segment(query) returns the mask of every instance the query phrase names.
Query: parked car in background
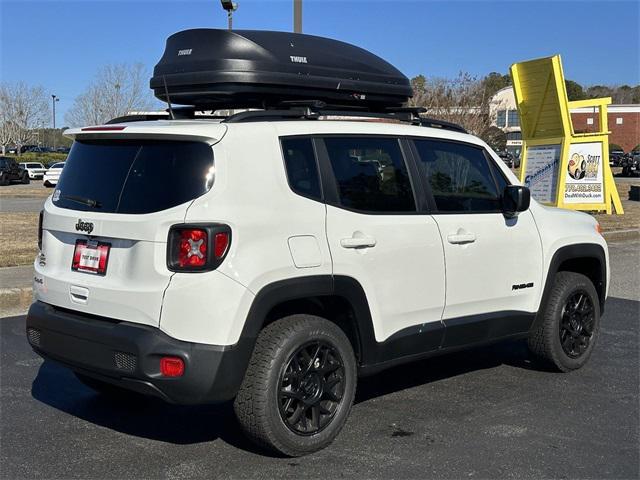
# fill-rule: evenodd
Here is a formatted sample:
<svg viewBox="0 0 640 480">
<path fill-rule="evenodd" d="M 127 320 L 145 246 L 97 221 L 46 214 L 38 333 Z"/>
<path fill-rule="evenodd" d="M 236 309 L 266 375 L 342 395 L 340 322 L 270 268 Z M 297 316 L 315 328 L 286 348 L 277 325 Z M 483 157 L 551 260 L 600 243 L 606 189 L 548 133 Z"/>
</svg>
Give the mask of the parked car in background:
<svg viewBox="0 0 640 480">
<path fill-rule="evenodd" d="M 41 163 L 37 162 L 24 162 L 19 164 L 23 169 L 27 171 L 30 179 L 42 179 L 47 170 L 45 166 Z"/>
<path fill-rule="evenodd" d="M 0 157 L 0 185 L 7 185 L 13 182 L 20 182 L 26 184 L 30 183 L 28 172 L 23 168 L 12 158 L 2 156 L 4 157 Z"/>
<path fill-rule="evenodd" d="M 633 155 L 629 154 L 625 155 L 621 161 L 621 165 L 622 169 L 621 175 L 627 177 L 640 176 L 640 153 Z"/>
<path fill-rule="evenodd" d="M 59 147 L 55 149 L 56 154 L 57 153 L 64 153 L 68 154 L 70 152 L 70 148 L 68 147 Z"/>
<path fill-rule="evenodd" d="M 620 164 L 621 159 L 624 155 L 624 151 L 620 150 L 611 150 L 609 153 L 609 160 L 610 166 L 619 166 Z"/>
<path fill-rule="evenodd" d="M 505 151 L 501 152 L 497 152 L 499 156 L 507 166 L 512 169 L 521 167 L 520 166 L 520 159 L 509 152 Z"/>
<path fill-rule="evenodd" d="M 44 175 L 43 180 L 43 185 L 46 187 L 53 187 L 57 185 L 60 175 L 65 164 L 65 162 L 57 162 L 50 167 Z"/>
</svg>

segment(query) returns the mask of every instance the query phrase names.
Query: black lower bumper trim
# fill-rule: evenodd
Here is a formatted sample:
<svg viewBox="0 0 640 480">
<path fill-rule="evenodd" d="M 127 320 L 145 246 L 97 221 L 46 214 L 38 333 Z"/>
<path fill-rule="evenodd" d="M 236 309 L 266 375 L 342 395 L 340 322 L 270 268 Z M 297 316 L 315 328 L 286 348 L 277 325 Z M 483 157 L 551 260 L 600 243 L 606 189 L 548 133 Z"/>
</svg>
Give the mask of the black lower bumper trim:
<svg viewBox="0 0 640 480">
<path fill-rule="evenodd" d="M 60 309 L 41 302 L 36 302 L 31 306 L 26 319 L 27 337 L 34 351 L 43 357 L 60 363 L 78 372 L 127 389 L 159 397 L 171 403 L 186 404 L 218 403 L 232 399 L 238 391 L 250 353 L 243 341 L 233 346 L 219 346 L 180 341 L 169 336 L 154 327 L 113 320 Z M 160 358 L 164 356 L 176 356 L 182 358 L 185 364 L 185 374 L 176 378 L 163 377 L 160 372 Z"/>
</svg>

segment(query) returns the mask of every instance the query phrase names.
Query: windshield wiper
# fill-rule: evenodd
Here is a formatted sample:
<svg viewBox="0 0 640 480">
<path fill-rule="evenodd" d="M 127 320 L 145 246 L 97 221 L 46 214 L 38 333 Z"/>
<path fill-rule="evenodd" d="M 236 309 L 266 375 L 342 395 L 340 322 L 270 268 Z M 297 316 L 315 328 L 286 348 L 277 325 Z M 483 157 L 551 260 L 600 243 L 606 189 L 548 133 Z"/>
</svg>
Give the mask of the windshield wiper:
<svg viewBox="0 0 640 480">
<path fill-rule="evenodd" d="M 100 208 L 101 204 L 99 201 L 92 199 L 74 195 L 61 195 L 61 198 L 76 202 L 93 208 Z"/>
</svg>

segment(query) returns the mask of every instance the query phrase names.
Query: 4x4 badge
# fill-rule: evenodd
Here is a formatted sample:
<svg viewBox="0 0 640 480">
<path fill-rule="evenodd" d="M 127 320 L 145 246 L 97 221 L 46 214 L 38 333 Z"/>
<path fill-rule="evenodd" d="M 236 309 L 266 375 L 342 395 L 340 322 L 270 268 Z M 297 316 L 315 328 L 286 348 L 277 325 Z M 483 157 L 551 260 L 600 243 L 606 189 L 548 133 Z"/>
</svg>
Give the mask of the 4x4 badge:
<svg viewBox="0 0 640 480">
<path fill-rule="evenodd" d="M 85 222 L 80 219 L 78 219 L 78 221 L 75 226 L 75 230 L 85 232 L 89 234 L 93 231 L 95 225 L 91 222 Z"/>
</svg>

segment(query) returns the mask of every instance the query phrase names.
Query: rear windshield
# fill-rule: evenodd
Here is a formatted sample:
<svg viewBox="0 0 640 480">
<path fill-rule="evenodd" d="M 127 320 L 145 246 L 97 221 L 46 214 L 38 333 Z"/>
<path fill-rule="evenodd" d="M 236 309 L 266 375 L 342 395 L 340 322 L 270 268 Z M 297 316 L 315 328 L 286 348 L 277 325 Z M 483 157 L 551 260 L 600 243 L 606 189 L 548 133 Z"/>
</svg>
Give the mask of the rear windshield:
<svg viewBox="0 0 640 480">
<path fill-rule="evenodd" d="M 141 214 L 165 210 L 198 197 L 209 189 L 213 163 L 213 152 L 209 145 L 199 142 L 171 141 L 117 141 L 75 141 L 64 166 L 53 201 L 56 206 L 76 210 L 131 214 Z"/>
</svg>

